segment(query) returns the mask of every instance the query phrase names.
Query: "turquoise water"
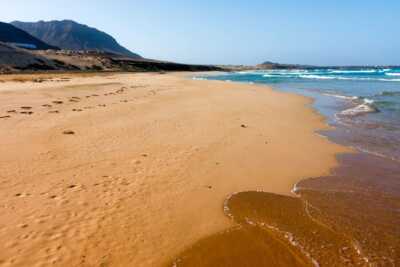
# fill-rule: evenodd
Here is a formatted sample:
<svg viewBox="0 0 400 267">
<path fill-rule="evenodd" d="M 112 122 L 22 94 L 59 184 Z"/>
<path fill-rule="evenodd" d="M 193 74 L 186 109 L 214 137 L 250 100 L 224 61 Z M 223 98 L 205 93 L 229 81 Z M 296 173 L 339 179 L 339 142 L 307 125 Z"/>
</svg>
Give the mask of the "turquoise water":
<svg viewBox="0 0 400 267">
<path fill-rule="evenodd" d="M 244 71 L 204 77 L 203 78 L 233 82 L 241 82 L 269 85 L 279 90 L 293 92 L 315 98 L 314 106 L 318 111 L 327 117 L 328 122 L 338 129 L 334 135 L 340 142 L 350 145 L 362 151 L 400 161 L 400 69 L 374 69 L 324 69 L 288 70 Z"/>
</svg>

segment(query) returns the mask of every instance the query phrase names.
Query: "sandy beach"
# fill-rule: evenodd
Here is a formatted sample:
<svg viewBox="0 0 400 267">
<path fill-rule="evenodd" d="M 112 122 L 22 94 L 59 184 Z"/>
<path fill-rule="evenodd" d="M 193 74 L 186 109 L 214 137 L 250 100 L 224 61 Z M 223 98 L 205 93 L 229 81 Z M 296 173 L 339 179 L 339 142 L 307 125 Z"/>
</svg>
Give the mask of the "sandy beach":
<svg viewBox="0 0 400 267">
<path fill-rule="evenodd" d="M 329 175 L 331 169 L 337 166 L 336 154 L 351 151 L 332 142 L 315 132 L 328 127 L 321 116 L 310 107 L 311 100 L 300 96 L 275 91 L 265 86 L 212 81 L 191 80 L 189 73 L 150 74 L 120 74 L 83 75 L 76 74 L 0 76 L 0 237 L 2 241 L 0 253 L 0 266 L 165 266 L 180 253 L 201 239 L 232 227 L 235 223 L 224 214 L 223 205 L 226 198 L 235 192 L 261 191 L 290 196 L 294 185 L 302 179 Z"/>
</svg>

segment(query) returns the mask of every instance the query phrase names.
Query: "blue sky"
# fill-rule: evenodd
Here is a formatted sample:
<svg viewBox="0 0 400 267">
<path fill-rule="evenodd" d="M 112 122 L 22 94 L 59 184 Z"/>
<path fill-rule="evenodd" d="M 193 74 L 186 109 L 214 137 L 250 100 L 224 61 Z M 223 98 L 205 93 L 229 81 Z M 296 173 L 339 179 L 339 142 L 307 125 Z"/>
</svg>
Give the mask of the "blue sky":
<svg viewBox="0 0 400 267">
<path fill-rule="evenodd" d="M 2 5 L 0 12 L 0 20 L 7 22 L 14 20 L 29 21 L 60 19 L 71 19 L 95 27 L 113 35 L 121 44 L 145 57 L 190 63 L 227 64 L 257 64 L 267 60 L 276 62 L 329 65 L 387 64 L 400 64 L 400 0 L 339 0 L 331 1 L 259 0 L 247 1 L 209 0 L 187 1 L 173 0 L 113 0 L 88 0 L 84 1 L 72 0 L 65 1 L 57 0 L 14 0 Z"/>
</svg>

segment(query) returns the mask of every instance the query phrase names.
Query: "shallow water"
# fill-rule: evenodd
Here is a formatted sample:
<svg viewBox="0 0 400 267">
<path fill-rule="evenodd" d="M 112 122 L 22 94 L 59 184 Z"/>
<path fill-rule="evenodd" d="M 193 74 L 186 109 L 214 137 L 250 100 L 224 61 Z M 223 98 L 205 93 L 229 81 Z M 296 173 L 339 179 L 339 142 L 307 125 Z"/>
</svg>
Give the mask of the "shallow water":
<svg viewBox="0 0 400 267">
<path fill-rule="evenodd" d="M 339 167 L 334 170 L 331 176 L 308 179 L 302 181 L 297 185 L 298 193 L 304 201 L 311 203 L 314 208 L 312 216 L 337 229 L 343 235 L 349 237 L 358 248 L 359 252 L 369 265 L 382 266 L 397 266 L 400 262 L 400 166 L 397 162 L 365 153 L 343 155 L 339 156 Z"/>
</svg>

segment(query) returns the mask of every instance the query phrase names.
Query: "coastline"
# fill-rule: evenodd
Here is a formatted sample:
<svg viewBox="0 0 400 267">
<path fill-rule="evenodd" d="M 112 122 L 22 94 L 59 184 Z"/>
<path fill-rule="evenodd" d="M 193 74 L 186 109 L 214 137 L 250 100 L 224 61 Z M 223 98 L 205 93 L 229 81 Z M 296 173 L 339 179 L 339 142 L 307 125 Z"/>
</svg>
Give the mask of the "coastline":
<svg viewBox="0 0 400 267">
<path fill-rule="evenodd" d="M 242 266 L 250 263 L 254 266 L 269 265 L 295 266 L 344 265 L 396 265 L 400 260 L 396 252 L 399 248 L 399 230 L 397 226 L 400 219 L 399 215 L 391 212 L 400 209 L 400 201 L 398 175 L 400 168 L 397 159 L 353 148 L 343 136 L 343 128 L 333 124 L 329 130 L 318 131 L 316 134 L 332 142 L 349 147 L 352 151 L 336 155 L 339 164 L 327 176 L 311 177 L 300 181 L 293 186 L 292 193 L 299 198 L 296 199 L 261 191 L 250 191 L 238 192 L 229 196 L 224 203 L 224 214 L 238 225 L 228 230 L 203 239 L 179 255 L 173 266 L 213 266 L 217 263 L 229 266 Z M 290 255 L 290 250 L 284 249 L 291 262 L 285 262 L 288 258 L 282 257 L 282 261 L 274 262 L 274 257 L 265 252 L 265 248 L 258 248 L 254 243 L 262 246 L 267 237 L 261 242 L 257 238 L 267 232 L 271 237 L 278 235 L 277 240 L 286 240 L 301 253 Z M 272 254 L 283 254 L 277 247 L 269 249 Z M 313 110 L 319 115 L 325 117 L 314 105 Z M 288 216 L 283 219 L 281 214 L 295 214 L 299 216 Z M 298 207 L 293 210 L 293 204 L 296 200 Z M 255 228 L 258 231 L 256 235 L 252 234 Z M 279 206 L 273 207 L 277 199 Z M 207 251 L 214 251 L 209 257 Z M 299 217 L 297 221 L 292 217 Z"/>
<path fill-rule="evenodd" d="M 331 169 L 338 166 L 335 155 L 351 151 L 318 135 L 316 131 L 327 129 L 324 118 L 310 107 L 311 100 L 304 97 L 275 91 L 265 86 L 209 81 L 195 81 L 182 77 L 188 74 L 111 74 L 105 77 L 72 78 L 64 81 L 44 81 L 40 83 L 0 83 L 0 95 L 2 103 L 2 113 L 28 105 L 34 113 L 30 115 L 11 114 L 10 118 L 1 121 L 1 139 L 4 145 L 1 152 L 2 184 L 1 199 L 6 199 L 0 233 L 2 240 L 18 240 L 6 244 L 1 257 L 6 266 L 55 262 L 61 266 L 73 264 L 89 265 L 105 263 L 114 266 L 123 266 L 129 263 L 138 266 L 161 265 L 200 239 L 232 227 L 232 222 L 224 216 L 221 205 L 231 193 L 258 190 L 290 196 L 293 185 L 305 178 L 329 175 Z M 53 104 L 59 113 L 51 114 L 41 105 L 63 100 L 63 104 Z M 61 133 L 66 130 L 74 130 L 75 136 L 66 136 Z M 74 97 L 80 101 L 70 101 Z"/>
</svg>

